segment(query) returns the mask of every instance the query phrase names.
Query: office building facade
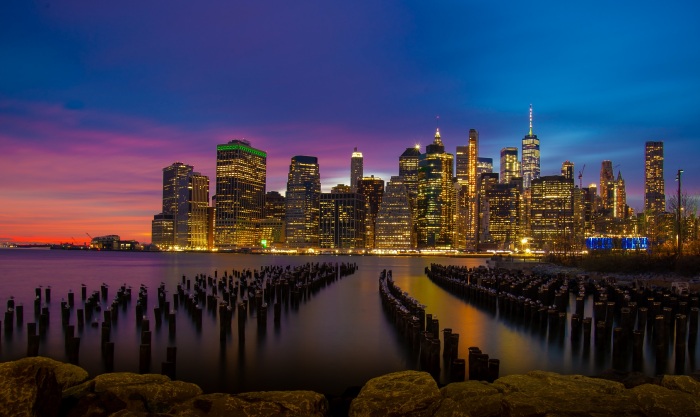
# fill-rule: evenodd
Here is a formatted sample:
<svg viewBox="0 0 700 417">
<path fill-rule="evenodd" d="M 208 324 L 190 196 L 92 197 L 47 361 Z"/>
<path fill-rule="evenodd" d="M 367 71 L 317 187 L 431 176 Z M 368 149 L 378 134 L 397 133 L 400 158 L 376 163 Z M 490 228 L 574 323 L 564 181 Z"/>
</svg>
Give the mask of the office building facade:
<svg viewBox="0 0 700 417">
<path fill-rule="evenodd" d="M 317 158 L 312 156 L 293 156 L 291 160 L 288 177 L 286 196 L 286 238 L 287 246 L 293 248 L 304 248 L 319 247 L 319 209 L 321 189 L 319 166 Z"/>
</svg>

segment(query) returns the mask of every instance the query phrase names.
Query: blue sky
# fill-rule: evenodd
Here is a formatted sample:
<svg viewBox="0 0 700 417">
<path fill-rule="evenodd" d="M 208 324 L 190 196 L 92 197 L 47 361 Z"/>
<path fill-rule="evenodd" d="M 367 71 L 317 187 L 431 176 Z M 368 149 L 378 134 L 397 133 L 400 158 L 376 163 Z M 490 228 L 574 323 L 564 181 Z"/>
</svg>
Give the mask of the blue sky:
<svg viewBox="0 0 700 417">
<path fill-rule="evenodd" d="M 349 180 L 350 153 L 356 145 L 365 157 L 365 173 L 388 179 L 398 173 L 398 157 L 409 145 L 431 143 L 439 114 L 442 138 L 449 153 L 466 143 L 469 128 L 480 131 L 480 156 L 497 159 L 502 146 L 518 146 L 528 129 L 528 105 L 534 106 L 534 131 L 541 138 L 542 175 L 558 174 L 563 161 L 572 160 L 577 174 L 585 163 L 584 185 L 598 181 L 601 161 L 609 158 L 626 179 L 629 206 L 642 208 L 644 141 L 664 140 L 667 195 L 674 192 L 676 169 L 685 169 L 683 187 L 694 195 L 699 193 L 695 160 L 700 152 L 700 33 L 695 2 L 528 2 L 446 1 L 442 2 L 310 1 L 180 1 L 64 2 L 7 0 L 0 5 L 0 144 L 5 175 L 0 191 L 13 204 L 0 213 L 0 237 L 61 239 L 89 229 L 92 234 L 115 233 L 142 241 L 150 240 L 150 219 L 160 209 L 161 169 L 177 160 L 190 164 L 214 181 L 215 145 L 239 137 L 268 152 L 268 190 L 284 191 L 290 158 L 295 155 L 318 156 L 324 190 Z"/>
</svg>

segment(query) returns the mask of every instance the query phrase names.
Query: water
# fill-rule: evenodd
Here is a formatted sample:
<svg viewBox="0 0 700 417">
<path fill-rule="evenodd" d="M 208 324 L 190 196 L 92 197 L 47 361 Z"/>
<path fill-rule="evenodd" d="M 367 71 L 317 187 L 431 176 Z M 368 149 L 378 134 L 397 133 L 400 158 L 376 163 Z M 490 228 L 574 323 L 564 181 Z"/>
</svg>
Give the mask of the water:
<svg viewBox="0 0 700 417">
<path fill-rule="evenodd" d="M 25 357 L 27 345 L 26 323 L 36 321 L 33 306 L 35 287 L 51 285 L 50 326 L 38 354 L 67 361 L 60 315 L 60 302 L 72 290 L 75 294 L 76 305 L 70 323 L 75 324 L 75 309 L 82 307 L 80 288 L 85 283 L 89 294 L 100 289 L 102 283 L 109 284 L 109 301 L 123 283 L 132 286 L 132 300 L 112 327 L 111 340 L 115 342 L 115 371 L 138 372 L 140 331 L 136 324 L 135 303 L 139 286 L 144 283 L 149 289 L 148 313 L 153 331 L 151 372 L 159 373 L 168 346 L 177 346 L 177 378 L 198 384 L 207 392 L 229 392 L 306 389 L 338 395 L 351 386 L 360 386 L 373 377 L 396 371 L 417 368 L 417 359 L 405 347 L 383 311 L 378 293 L 378 279 L 381 269 L 392 269 L 395 283 L 426 306 L 426 311 L 439 319 L 441 329 L 448 327 L 460 334 L 459 357 L 467 359 L 469 346 L 479 346 L 483 352 L 501 360 L 501 376 L 535 369 L 590 375 L 612 367 L 610 354 L 598 355 L 592 347 L 589 356 L 572 347 L 568 337 L 554 340 L 528 328 L 499 320 L 497 314 L 469 305 L 430 282 L 424 274 L 424 268 L 433 262 L 449 265 L 480 266 L 487 262 L 480 258 L 414 257 L 283 256 L 199 253 L 147 253 L 26 250 L 0 250 L 0 305 L 4 306 L 11 295 L 24 306 L 24 324 L 8 334 L 4 322 L 0 350 L 0 362 Z M 264 330 L 258 329 L 254 315 L 248 316 L 244 343 L 239 343 L 236 315 L 233 320 L 233 331 L 224 345 L 220 344 L 217 318 L 205 310 L 201 331 L 197 331 L 181 304 L 177 312 L 177 334 L 169 338 L 167 321 L 158 329 L 153 318 L 157 287 L 163 282 L 168 292 L 168 302 L 184 274 L 190 278 L 201 273 L 212 276 L 216 270 L 220 277 L 224 271 L 258 269 L 263 266 L 296 266 L 310 262 L 356 262 L 360 270 L 324 288 L 295 308 L 283 306 L 280 327 L 274 326 L 272 308 L 268 311 L 268 323 Z M 87 325 L 75 334 L 81 338 L 80 364 L 93 376 L 105 371 L 100 352 L 101 328 Z M 650 346 L 645 348 L 645 371 L 652 375 L 655 369 Z M 689 349 L 687 365 L 681 372 L 694 371 L 697 346 Z M 587 299 L 585 316 L 591 316 L 591 301 Z M 667 372 L 674 373 L 672 355 Z"/>
</svg>

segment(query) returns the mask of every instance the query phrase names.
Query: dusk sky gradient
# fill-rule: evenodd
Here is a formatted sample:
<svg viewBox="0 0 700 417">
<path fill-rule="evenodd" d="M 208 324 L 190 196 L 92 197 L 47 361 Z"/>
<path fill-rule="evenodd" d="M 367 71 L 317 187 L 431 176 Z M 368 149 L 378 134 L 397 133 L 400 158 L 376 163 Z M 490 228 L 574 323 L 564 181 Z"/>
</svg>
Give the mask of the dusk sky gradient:
<svg viewBox="0 0 700 417">
<path fill-rule="evenodd" d="M 467 143 L 469 128 L 480 131 L 479 156 L 494 158 L 496 171 L 500 148 L 520 145 L 528 129 L 528 105 L 534 104 L 534 132 L 541 139 L 542 175 L 559 174 L 562 161 L 572 160 L 577 175 L 584 165 L 583 184 L 598 183 L 601 160 L 610 159 L 626 181 L 628 204 L 637 211 L 643 208 L 644 142 L 664 140 L 666 195 L 676 192 L 675 170 L 684 168 L 683 187 L 691 195 L 700 194 L 698 161 L 700 152 L 700 6 L 695 2 L 621 1 L 558 2 L 426 1 L 230 1 L 49 1 L 7 0 L 0 3 L 0 196 L 0 240 L 82 243 L 97 235 L 117 234 L 126 239 L 150 242 L 151 219 L 161 208 L 162 168 L 180 160 L 210 178 L 214 195 L 216 145 L 241 137 L 268 153 L 267 190 L 284 191 L 291 156 L 318 156 L 323 190 L 349 181 L 350 157 L 355 146 L 364 154 L 364 171 L 386 180 L 398 173 L 398 157 L 409 146 L 432 143 L 438 114 L 440 130 L 447 152 Z"/>
</svg>

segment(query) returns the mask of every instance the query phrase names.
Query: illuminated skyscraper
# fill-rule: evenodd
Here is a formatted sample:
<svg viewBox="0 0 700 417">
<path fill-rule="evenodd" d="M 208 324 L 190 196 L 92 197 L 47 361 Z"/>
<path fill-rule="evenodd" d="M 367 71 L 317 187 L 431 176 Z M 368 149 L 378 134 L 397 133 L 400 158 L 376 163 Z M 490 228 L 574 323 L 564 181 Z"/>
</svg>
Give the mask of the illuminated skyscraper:
<svg viewBox="0 0 700 417">
<path fill-rule="evenodd" d="M 267 191 L 265 198 L 265 219 L 260 223 L 261 235 L 261 241 L 265 242 L 264 246 L 271 246 L 274 244 L 281 244 L 285 242 L 285 228 L 286 206 L 286 198 L 276 191 Z"/>
<path fill-rule="evenodd" d="M 479 237 L 479 249 L 483 249 L 482 243 L 493 244 L 489 231 L 490 203 L 489 196 L 492 188 L 498 184 L 499 180 L 497 173 L 484 173 L 479 176 L 478 194 L 478 228 L 477 233 Z"/>
<path fill-rule="evenodd" d="M 482 230 L 482 234 L 486 237 L 483 241 L 489 241 L 492 245 L 494 249 L 515 249 L 520 236 L 520 185 L 516 182 L 513 182 L 505 184 L 501 183 L 497 184 L 491 184 L 486 187 L 485 197 L 481 203 L 484 213 L 485 226 Z M 483 246 L 482 241 L 479 246 Z"/>
<path fill-rule="evenodd" d="M 466 245 L 466 249 L 476 249 L 478 245 L 479 223 L 478 196 L 478 190 L 479 180 L 477 167 L 478 161 L 478 146 L 479 136 L 478 131 L 474 129 L 470 129 L 468 143 L 468 162 L 467 189 L 466 202 L 468 206 L 467 210 Z"/>
<path fill-rule="evenodd" d="M 574 180 L 574 164 L 568 160 L 562 163 L 561 171 L 561 175 L 568 179 Z"/>
<path fill-rule="evenodd" d="M 336 187 L 329 193 L 322 193 L 320 197 L 320 211 L 319 244 L 320 248 L 337 249 L 365 249 L 365 212 L 366 206 L 363 194 L 352 192 L 344 187 Z"/>
<path fill-rule="evenodd" d="M 163 168 L 162 211 L 158 216 L 156 230 L 156 234 L 151 233 L 153 242 L 163 248 L 169 248 L 177 246 L 186 247 L 187 243 L 187 230 L 188 212 L 187 208 L 188 198 L 188 188 L 189 178 L 193 171 L 193 167 L 180 162 L 176 162 L 167 167 Z M 172 226 L 165 225 L 169 218 L 173 222 Z M 168 237 L 161 234 L 161 230 L 166 232 Z M 154 222 L 157 220 L 154 216 Z"/>
<path fill-rule="evenodd" d="M 479 157 L 477 159 L 477 179 L 479 179 L 483 173 L 493 173 L 493 158 Z"/>
<path fill-rule="evenodd" d="M 225 144 L 217 145 L 215 232 L 215 238 L 216 246 L 222 248 L 245 247 L 254 247 L 260 246 L 258 228 L 259 222 L 264 216 L 266 185 L 266 152 L 251 147 L 248 141 L 235 139 Z"/>
<path fill-rule="evenodd" d="M 375 247 L 378 249 L 412 249 L 412 219 L 409 204 L 408 193 L 401 176 L 394 176 L 387 185 L 377 216 L 375 226 Z"/>
<path fill-rule="evenodd" d="M 359 179 L 363 178 L 363 154 L 357 151 L 357 147 L 355 147 L 351 157 L 350 180 L 350 185 L 353 191 L 357 189 L 357 183 Z"/>
<path fill-rule="evenodd" d="M 438 129 L 435 135 L 434 142 L 426 147 L 426 153 L 421 155 L 419 161 L 418 188 L 418 214 L 417 218 L 418 244 L 420 248 L 451 248 L 453 243 L 455 204 L 455 194 L 452 182 L 454 160 L 453 155 L 446 153 Z"/>
<path fill-rule="evenodd" d="M 366 214 L 365 223 L 366 230 L 365 237 L 365 248 L 370 249 L 375 248 L 375 234 L 376 218 L 383 198 L 384 190 L 384 182 L 381 178 L 376 178 L 372 175 L 371 177 L 365 177 L 358 180 L 357 188 L 357 192 L 363 195 L 365 200 L 366 205 L 365 216 Z"/>
<path fill-rule="evenodd" d="M 193 167 L 176 161 L 171 165 L 163 169 L 163 212 L 155 216 L 152 225 L 152 242 L 162 248 L 170 248 L 177 247 L 185 249 L 205 249 L 210 246 L 207 238 L 209 231 L 209 178 L 193 171 Z"/>
<path fill-rule="evenodd" d="M 300 248 L 319 247 L 319 208 L 321 189 L 319 167 L 317 158 L 310 156 L 294 156 L 291 160 L 288 177 L 286 196 L 286 240 L 289 247 Z"/>
<path fill-rule="evenodd" d="M 209 178 L 194 171 L 189 177 L 188 186 L 188 195 L 186 209 L 188 212 L 186 241 L 184 247 L 192 249 L 210 249 L 209 236 L 209 218 L 210 214 L 209 205 Z"/>
<path fill-rule="evenodd" d="M 614 207 L 614 184 L 615 180 L 612 163 L 610 160 L 604 160 L 601 165 L 600 178 L 600 195 L 603 209 L 610 210 L 612 211 Z"/>
<path fill-rule="evenodd" d="M 530 231 L 535 247 L 556 251 L 565 251 L 571 248 L 574 236 L 574 220 L 572 192 L 574 185 L 573 179 L 568 179 L 563 176 L 544 176 L 532 181 L 531 185 L 530 208 Z"/>
<path fill-rule="evenodd" d="M 418 184 L 418 171 L 420 154 L 420 145 L 413 147 L 407 148 L 399 158 L 399 176 L 401 176 L 408 193 L 413 226 L 412 239 L 412 246 L 416 248 L 417 242 L 417 219 L 418 213 L 417 206 Z"/>
<path fill-rule="evenodd" d="M 664 171 L 663 163 L 664 159 L 663 148 L 663 142 L 659 141 L 648 141 L 645 145 L 645 190 L 644 205 L 645 209 L 655 214 L 663 213 L 666 209 L 665 204 L 665 196 Z"/>
<path fill-rule="evenodd" d="M 618 171 L 618 176 L 614 183 L 614 195 L 613 216 L 614 218 L 623 219 L 627 217 L 626 191 L 625 186 L 625 182 L 621 175 L 621 171 Z"/>
<path fill-rule="evenodd" d="M 509 183 L 512 178 L 521 176 L 520 169 L 520 164 L 518 160 L 518 149 L 515 147 L 503 147 L 500 152 L 500 182 L 505 184 Z"/>
<path fill-rule="evenodd" d="M 523 188 L 530 188 L 532 180 L 540 177 L 540 141 L 537 136 L 533 134 L 532 111 L 532 105 L 530 105 L 529 120 L 529 134 L 522 139 L 522 166 Z"/>
</svg>

